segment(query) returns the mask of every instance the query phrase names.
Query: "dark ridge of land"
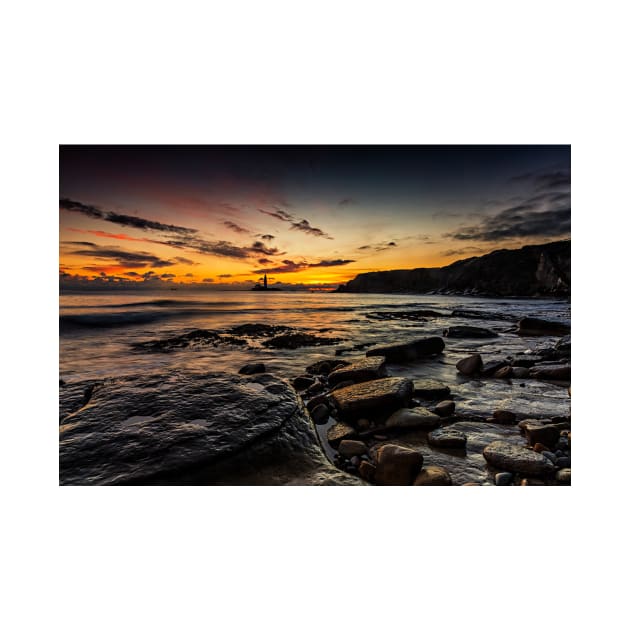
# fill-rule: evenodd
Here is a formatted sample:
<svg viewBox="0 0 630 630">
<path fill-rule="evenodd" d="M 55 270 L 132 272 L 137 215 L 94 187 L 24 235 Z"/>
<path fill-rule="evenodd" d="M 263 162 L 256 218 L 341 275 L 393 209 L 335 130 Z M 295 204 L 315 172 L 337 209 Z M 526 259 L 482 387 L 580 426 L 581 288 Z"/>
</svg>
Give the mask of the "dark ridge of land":
<svg viewBox="0 0 630 630">
<path fill-rule="evenodd" d="M 339 287 L 336 292 L 355 293 L 426 293 L 482 295 L 507 297 L 570 296 L 571 240 L 565 240 L 546 244 L 528 246 L 515 250 L 501 249 L 483 256 L 464 259 L 442 268 L 423 268 L 374 272 L 360 274 L 346 284 Z"/>
</svg>

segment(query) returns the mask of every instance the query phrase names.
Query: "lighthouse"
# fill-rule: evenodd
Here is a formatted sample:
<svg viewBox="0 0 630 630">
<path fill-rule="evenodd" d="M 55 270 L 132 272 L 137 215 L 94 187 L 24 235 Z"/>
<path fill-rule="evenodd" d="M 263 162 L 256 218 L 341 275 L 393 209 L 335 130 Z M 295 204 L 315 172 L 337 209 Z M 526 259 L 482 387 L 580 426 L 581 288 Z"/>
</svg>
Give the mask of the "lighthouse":
<svg viewBox="0 0 630 630">
<path fill-rule="evenodd" d="M 264 289 L 267 289 L 267 277 L 265 273 L 264 276 L 263 283 Z"/>
</svg>

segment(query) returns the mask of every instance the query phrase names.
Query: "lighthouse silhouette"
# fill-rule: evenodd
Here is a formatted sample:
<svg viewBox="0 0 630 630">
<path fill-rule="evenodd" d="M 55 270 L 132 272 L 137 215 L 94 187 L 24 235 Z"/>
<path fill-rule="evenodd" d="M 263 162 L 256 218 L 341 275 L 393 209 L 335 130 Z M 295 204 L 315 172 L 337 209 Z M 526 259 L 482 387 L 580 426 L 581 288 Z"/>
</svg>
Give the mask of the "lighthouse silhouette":
<svg viewBox="0 0 630 630">
<path fill-rule="evenodd" d="M 263 285 L 265 290 L 266 288 L 267 290 L 267 276 L 268 275 L 264 274 Z"/>
</svg>

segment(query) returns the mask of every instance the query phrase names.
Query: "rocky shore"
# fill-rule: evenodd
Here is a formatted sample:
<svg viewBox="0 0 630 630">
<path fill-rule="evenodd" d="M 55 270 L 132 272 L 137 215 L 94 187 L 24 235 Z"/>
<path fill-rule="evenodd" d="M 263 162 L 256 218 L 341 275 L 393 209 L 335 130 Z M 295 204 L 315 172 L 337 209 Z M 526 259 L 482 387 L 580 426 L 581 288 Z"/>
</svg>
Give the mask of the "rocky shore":
<svg viewBox="0 0 630 630">
<path fill-rule="evenodd" d="M 235 367 L 238 374 L 154 374 L 70 383 L 60 382 L 60 480 L 62 484 L 196 484 L 547 485 L 570 484 L 571 426 L 569 407 L 571 332 L 567 325 L 530 317 L 511 322 L 501 333 L 478 326 L 455 325 L 445 328 L 441 336 L 420 337 L 408 342 L 370 347 L 364 357 L 346 361 L 334 355 L 309 365 L 302 373 L 273 375 L 262 360 Z M 290 348 L 337 343 L 338 339 L 281 326 L 249 324 L 221 332 L 198 330 L 175 337 L 148 342 L 134 351 L 169 352 L 203 343 L 215 347 L 225 342 Z M 471 405 L 452 393 L 452 386 L 463 382 L 482 388 L 485 383 L 521 385 L 540 382 L 566 392 L 566 414 L 540 418 L 526 408 L 499 406 L 484 413 L 471 413 Z M 453 367 L 452 382 L 417 377 L 419 365 L 427 372 L 452 343 L 476 345 L 504 334 L 525 338 L 533 336 L 556 341 L 534 353 L 499 357 L 475 351 L 459 359 Z M 422 312 L 422 317 L 444 317 L 443 313 Z M 390 317 L 410 318 L 410 312 L 397 312 Z"/>
</svg>

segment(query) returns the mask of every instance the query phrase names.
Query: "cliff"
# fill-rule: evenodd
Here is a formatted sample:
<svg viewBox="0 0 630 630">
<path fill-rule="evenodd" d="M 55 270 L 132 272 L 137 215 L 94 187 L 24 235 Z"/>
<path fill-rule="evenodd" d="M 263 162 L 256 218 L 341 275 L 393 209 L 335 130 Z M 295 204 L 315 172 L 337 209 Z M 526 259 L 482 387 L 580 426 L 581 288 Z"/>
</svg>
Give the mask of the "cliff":
<svg viewBox="0 0 630 630">
<path fill-rule="evenodd" d="M 339 287 L 336 291 L 352 293 L 443 293 L 506 296 L 570 296 L 571 241 L 565 240 L 541 245 L 526 246 L 517 250 L 498 250 L 483 256 L 464 259 L 442 268 L 423 268 L 374 272 L 361 274 L 346 284 Z"/>
</svg>

